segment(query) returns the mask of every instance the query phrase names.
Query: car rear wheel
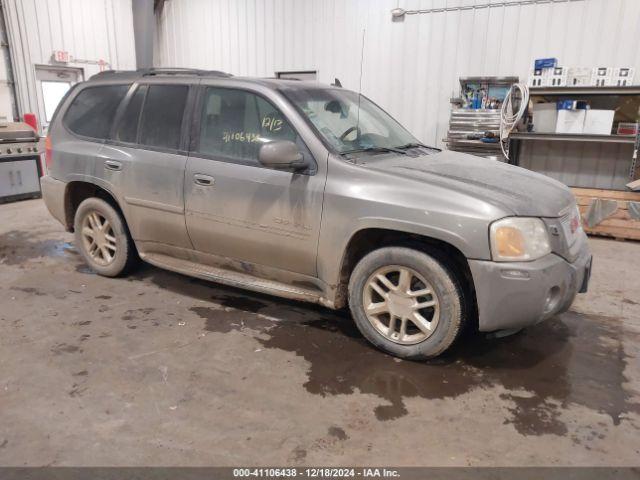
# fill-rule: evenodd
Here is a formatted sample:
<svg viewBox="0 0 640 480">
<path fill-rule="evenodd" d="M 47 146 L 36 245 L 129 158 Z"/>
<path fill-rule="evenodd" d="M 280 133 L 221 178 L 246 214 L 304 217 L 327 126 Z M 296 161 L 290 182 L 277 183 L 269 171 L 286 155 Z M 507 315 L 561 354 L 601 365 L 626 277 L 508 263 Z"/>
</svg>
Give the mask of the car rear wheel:
<svg viewBox="0 0 640 480">
<path fill-rule="evenodd" d="M 137 258 L 136 250 L 124 221 L 119 213 L 107 202 L 98 198 L 89 198 L 80 203 L 75 215 L 74 225 L 76 245 L 88 265 L 99 274 L 110 277 L 114 277 L 125 274 L 134 264 Z"/>
<path fill-rule="evenodd" d="M 361 333 L 375 346 L 393 355 L 406 359 L 421 360 L 434 357 L 442 353 L 453 344 L 462 327 L 462 293 L 452 274 L 443 263 L 420 251 L 404 247 L 386 247 L 374 251 L 365 256 L 354 268 L 349 285 L 349 302 L 352 315 Z"/>
</svg>

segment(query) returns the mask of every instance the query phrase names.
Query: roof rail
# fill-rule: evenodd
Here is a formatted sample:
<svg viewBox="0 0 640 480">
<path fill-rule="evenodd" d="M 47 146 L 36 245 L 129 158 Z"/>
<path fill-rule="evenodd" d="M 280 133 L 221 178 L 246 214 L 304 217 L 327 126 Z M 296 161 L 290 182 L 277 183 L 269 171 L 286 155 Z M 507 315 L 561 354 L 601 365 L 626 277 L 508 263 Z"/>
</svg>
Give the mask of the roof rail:
<svg viewBox="0 0 640 480">
<path fill-rule="evenodd" d="M 118 75 L 129 76 L 133 75 L 142 76 L 167 75 L 185 75 L 206 76 L 231 77 L 232 75 L 225 72 L 214 70 L 208 70 L 185 68 L 144 68 L 146 69 L 130 70 L 105 70 L 94 75 L 90 78 L 105 76 Z"/>
<path fill-rule="evenodd" d="M 144 76 L 163 75 L 185 75 L 208 76 L 232 77 L 232 75 L 223 71 L 213 70 L 207 70 L 187 68 L 164 68 L 149 68 L 136 70 Z"/>
</svg>

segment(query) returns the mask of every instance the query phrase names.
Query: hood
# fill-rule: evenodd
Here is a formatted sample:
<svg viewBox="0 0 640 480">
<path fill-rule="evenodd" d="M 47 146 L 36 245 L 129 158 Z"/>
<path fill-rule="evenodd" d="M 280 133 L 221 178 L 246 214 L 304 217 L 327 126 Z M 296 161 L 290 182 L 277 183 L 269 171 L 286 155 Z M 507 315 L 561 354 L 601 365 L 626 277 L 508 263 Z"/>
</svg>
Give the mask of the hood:
<svg viewBox="0 0 640 480">
<path fill-rule="evenodd" d="M 358 158 L 358 165 L 407 179 L 454 190 L 507 210 L 519 216 L 557 217 L 568 207 L 574 204 L 575 200 L 570 190 L 563 184 L 546 176 L 518 167 L 501 162 L 452 151 L 442 151 L 438 153 L 417 156 L 413 155 L 386 154 Z"/>
</svg>

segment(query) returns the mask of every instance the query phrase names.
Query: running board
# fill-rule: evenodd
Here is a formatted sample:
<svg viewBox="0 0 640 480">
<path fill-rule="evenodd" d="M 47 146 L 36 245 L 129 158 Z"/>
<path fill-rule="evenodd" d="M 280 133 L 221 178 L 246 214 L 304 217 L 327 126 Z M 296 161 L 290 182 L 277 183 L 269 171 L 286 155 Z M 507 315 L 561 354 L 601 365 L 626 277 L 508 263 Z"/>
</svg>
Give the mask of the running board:
<svg viewBox="0 0 640 480">
<path fill-rule="evenodd" d="M 290 299 L 320 304 L 334 309 L 332 302 L 321 296 L 320 292 L 291 286 L 280 282 L 258 278 L 251 275 L 201 264 L 157 253 L 145 253 L 140 255 L 143 260 L 155 266 L 179 273 L 230 286 Z"/>
</svg>

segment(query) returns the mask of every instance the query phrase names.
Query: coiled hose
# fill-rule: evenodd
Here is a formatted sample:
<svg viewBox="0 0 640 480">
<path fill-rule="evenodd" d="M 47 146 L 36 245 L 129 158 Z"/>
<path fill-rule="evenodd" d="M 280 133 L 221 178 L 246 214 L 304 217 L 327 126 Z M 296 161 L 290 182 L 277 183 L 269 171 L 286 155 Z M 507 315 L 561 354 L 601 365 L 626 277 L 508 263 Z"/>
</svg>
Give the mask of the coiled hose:
<svg viewBox="0 0 640 480">
<path fill-rule="evenodd" d="M 517 83 L 512 85 L 506 95 L 501 109 L 500 120 L 500 145 L 504 156 L 508 161 L 509 157 L 509 136 L 510 134 L 524 115 L 527 109 L 529 101 L 529 89 L 527 85 Z M 519 96 L 520 102 L 517 110 L 514 114 L 513 107 L 514 93 L 516 100 Z"/>
</svg>

